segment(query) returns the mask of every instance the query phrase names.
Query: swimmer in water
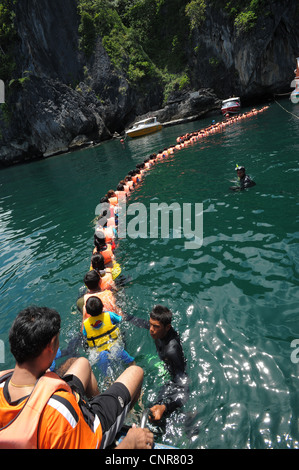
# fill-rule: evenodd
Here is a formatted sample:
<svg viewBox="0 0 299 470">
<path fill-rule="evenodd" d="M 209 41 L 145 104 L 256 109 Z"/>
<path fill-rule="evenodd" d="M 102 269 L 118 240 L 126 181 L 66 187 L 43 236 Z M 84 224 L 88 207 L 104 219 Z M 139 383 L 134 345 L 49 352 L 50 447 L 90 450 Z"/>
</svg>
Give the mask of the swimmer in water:
<svg viewBox="0 0 299 470">
<path fill-rule="evenodd" d="M 150 334 L 155 343 L 156 349 L 159 357 L 164 363 L 171 377 L 171 381 L 163 385 L 153 406 L 150 407 L 151 415 L 149 418 L 152 422 L 160 421 L 164 414 L 170 414 L 175 410 L 182 407 L 188 399 L 189 395 L 189 380 L 186 371 L 186 362 L 179 335 L 174 329 L 171 324 L 172 318 L 172 313 L 167 307 L 160 305 L 156 305 L 151 312 L 149 322 L 145 320 L 137 318 L 128 314 L 124 314 L 125 320 L 130 321 L 137 326 L 149 329 Z"/>
<path fill-rule="evenodd" d="M 239 181 L 239 186 L 234 186 L 229 188 L 234 191 L 238 191 L 243 190 L 256 185 L 256 184 L 247 174 L 246 176 L 246 171 L 244 166 L 239 166 L 237 165 L 235 169 L 236 172 L 237 170 L 237 174 Z"/>
<path fill-rule="evenodd" d="M 176 409 L 182 407 L 187 400 L 189 392 L 188 381 L 188 377 L 186 373 L 186 362 L 178 333 L 173 328 L 171 324 L 172 316 L 172 312 L 166 307 L 160 305 L 156 305 L 150 314 L 150 334 L 155 343 L 158 355 L 165 364 L 171 376 L 171 382 L 164 385 L 160 391 L 156 404 L 150 408 L 152 415 L 150 418 L 151 421 L 159 421 L 162 417 L 164 413 L 170 413 Z"/>
</svg>

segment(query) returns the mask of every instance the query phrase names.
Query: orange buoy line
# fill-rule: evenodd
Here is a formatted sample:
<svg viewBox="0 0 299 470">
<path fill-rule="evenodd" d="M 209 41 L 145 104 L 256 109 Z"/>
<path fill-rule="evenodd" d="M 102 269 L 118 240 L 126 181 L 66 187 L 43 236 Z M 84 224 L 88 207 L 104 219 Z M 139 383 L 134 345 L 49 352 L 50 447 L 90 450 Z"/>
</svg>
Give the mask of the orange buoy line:
<svg viewBox="0 0 299 470">
<path fill-rule="evenodd" d="M 90 268 L 92 270 L 96 270 L 100 273 L 99 290 L 103 292 L 109 291 L 110 301 L 108 306 L 110 311 L 121 312 L 114 298 L 111 302 L 111 296 L 117 288 L 117 282 L 114 281 L 120 273 L 121 269 L 115 258 L 115 252 L 117 240 L 118 214 L 120 196 L 124 197 L 126 201 L 134 191 L 142 182 L 146 174 L 155 164 L 173 154 L 178 150 L 200 141 L 206 137 L 223 131 L 226 127 L 262 113 L 270 107 L 265 106 L 258 110 L 254 108 L 250 111 L 233 116 L 226 115 L 225 119 L 219 122 L 215 122 L 205 128 L 189 133 L 177 137 L 175 144 L 170 146 L 150 155 L 143 162 L 136 165 L 135 169 L 128 172 L 124 179 L 119 182 L 116 190 L 110 190 L 100 199 L 100 204 L 105 204 L 105 209 L 102 210 L 97 219 L 94 239 L 94 245 Z M 94 255 L 100 255 L 100 260 Z M 116 272 L 112 272 L 115 267 L 117 267 Z"/>
<path fill-rule="evenodd" d="M 201 139 L 212 134 L 214 134 L 221 131 L 228 126 L 235 123 L 242 121 L 247 118 L 255 116 L 269 108 L 269 106 L 265 106 L 260 109 L 253 108 L 251 111 L 233 116 L 226 115 L 226 120 L 215 123 L 203 129 L 194 132 L 179 136 L 176 140 L 177 144 L 176 149 L 183 148 L 185 144 L 188 144 L 196 142 Z M 183 145 L 183 147 L 179 147 L 179 145 Z"/>
</svg>

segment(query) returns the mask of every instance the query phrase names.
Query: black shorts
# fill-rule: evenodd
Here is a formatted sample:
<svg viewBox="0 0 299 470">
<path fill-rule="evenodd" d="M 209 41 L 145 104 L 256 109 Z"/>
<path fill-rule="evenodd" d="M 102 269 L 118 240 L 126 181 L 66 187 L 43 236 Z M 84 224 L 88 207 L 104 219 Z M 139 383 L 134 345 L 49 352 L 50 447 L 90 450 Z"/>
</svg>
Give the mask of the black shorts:
<svg viewBox="0 0 299 470">
<path fill-rule="evenodd" d="M 104 449 L 111 445 L 123 425 L 128 412 L 130 410 L 131 400 L 130 394 L 126 386 L 119 382 L 116 382 L 109 387 L 106 391 L 88 400 L 88 411 L 99 418 L 102 428 L 103 436 L 101 446 Z M 79 394 L 84 403 L 85 399 L 85 391 L 82 382 L 74 375 L 67 375 L 62 378 L 67 382 L 71 389 Z M 88 412 L 83 414 L 87 416 Z M 82 409 L 82 402 L 80 406 Z"/>
</svg>

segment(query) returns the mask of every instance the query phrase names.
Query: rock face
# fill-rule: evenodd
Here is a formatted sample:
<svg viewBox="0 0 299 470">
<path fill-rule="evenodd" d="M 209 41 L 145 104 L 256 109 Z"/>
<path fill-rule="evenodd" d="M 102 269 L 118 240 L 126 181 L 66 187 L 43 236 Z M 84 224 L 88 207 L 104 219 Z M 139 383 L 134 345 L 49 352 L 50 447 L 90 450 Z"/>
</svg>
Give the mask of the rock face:
<svg viewBox="0 0 299 470">
<path fill-rule="evenodd" d="M 78 33 L 79 19 L 75 0 L 66 0 L 62 1 L 56 0 L 24 0 L 16 2 L 16 22 L 18 33 L 20 39 L 19 58 L 19 71 L 29 70 L 33 75 L 43 78 L 48 78 L 57 79 L 66 84 L 71 84 L 84 76 L 82 72 L 83 64 L 83 57 L 79 55 L 78 44 Z"/>
<path fill-rule="evenodd" d="M 115 132 L 122 132 L 127 124 L 133 120 L 138 113 L 143 113 L 152 108 L 161 106 L 164 91 L 153 82 L 149 84 L 149 94 L 137 94 L 122 74 L 114 69 L 99 37 L 93 57 L 88 63 L 79 50 L 79 39 L 78 34 L 79 20 L 76 0 L 23 0 L 16 3 L 16 23 L 20 40 L 17 56 L 18 77 L 27 77 L 22 85 L 17 81 L 11 89 L 9 122 L 0 116 L 0 128 L 2 139 L 0 146 L 0 166 L 5 166 L 37 158 L 49 156 L 76 148 L 74 141 L 77 136 L 84 135 L 84 140 L 98 142 L 111 138 Z"/>
<path fill-rule="evenodd" d="M 190 69 L 192 74 L 192 84 L 198 86 L 208 86 L 214 89 L 217 95 L 222 99 L 228 98 L 233 95 L 241 97 L 243 102 L 262 97 L 270 96 L 277 92 L 290 92 L 290 84 L 294 77 L 293 71 L 295 62 L 299 49 L 299 12 L 297 3 L 291 0 L 280 2 L 276 1 L 269 4 L 269 10 L 258 18 L 255 27 L 247 32 L 239 32 L 236 28 L 226 12 L 218 8 L 208 8 L 206 14 L 206 20 L 200 29 L 195 30 L 193 36 L 193 51 L 189 58 Z"/>
<path fill-rule="evenodd" d="M 212 110 L 221 109 L 221 100 L 234 94 L 239 95 L 244 102 L 282 92 L 289 91 L 299 47 L 299 9 L 293 0 L 271 2 L 269 14 L 259 18 L 255 27 L 247 33 L 238 34 L 232 21 L 222 9 L 207 7 L 206 19 L 201 28 L 193 31 L 191 46 L 184 44 L 191 74 L 191 86 L 187 93 L 175 92 L 168 100 L 167 104 L 163 107 L 164 88 L 153 79 L 148 79 L 145 92 L 130 85 L 124 73 L 115 70 L 105 50 L 99 36 L 92 58 L 87 61 L 80 51 L 78 34 L 79 20 L 76 0 L 23 0 L 16 3 L 16 23 L 19 39 L 16 55 L 17 66 L 15 78 L 26 78 L 21 81 L 16 79 L 9 91 L 9 113 L 0 111 L 0 167 L 74 149 L 91 141 L 98 142 L 111 138 L 115 132 L 120 133 L 134 121 L 150 112 L 156 115 L 162 123 L 183 119 L 195 119 Z"/>
</svg>

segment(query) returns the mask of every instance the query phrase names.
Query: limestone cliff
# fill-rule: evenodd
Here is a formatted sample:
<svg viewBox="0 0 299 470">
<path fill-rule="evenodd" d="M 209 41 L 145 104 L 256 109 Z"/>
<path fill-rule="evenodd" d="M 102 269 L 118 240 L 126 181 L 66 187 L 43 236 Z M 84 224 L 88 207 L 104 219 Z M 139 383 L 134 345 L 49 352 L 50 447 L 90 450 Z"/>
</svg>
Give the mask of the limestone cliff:
<svg viewBox="0 0 299 470">
<path fill-rule="evenodd" d="M 299 23 L 297 2 L 290 0 L 271 2 L 267 15 L 260 17 L 252 30 L 242 33 L 238 32 L 227 12 L 214 6 L 207 6 L 204 23 L 199 28 L 195 28 L 187 43 L 181 45 L 189 65 L 190 85 L 185 94 L 173 94 L 169 96 L 169 102 L 163 105 L 164 85 L 153 78 L 148 78 L 145 88 L 133 86 L 124 72 L 114 67 L 102 43 L 102 38 L 98 36 L 93 54 L 88 60 L 79 49 L 79 19 L 76 0 L 17 0 L 15 7 L 15 23 L 18 39 L 15 52 L 16 67 L 9 91 L 5 110 L 0 111 L 0 166 L 7 165 L 67 151 L 79 142 L 90 140 L 98 142 L 111 138 L 114 132 L 121 133 L 136 117 L 155 111 L 162 121 L 203 115 L 210 110 L 220 108 L 221 100 L 234 94 L 240 95 L 244 102 L 253 102 L 254 98 L 263 99 L 276 93 L 289 91 L 296 59 L 299 53 Z M 171 0 L 165 0 L 165 6 L 171 8 Z"/>
<path fill-rule="evenodd" d="M 248 31 L 242 32 L 238 31 L 234 23 L 230 18 L 227 12 L 214 6 L 207 8 L 205 21 L 202 26 L 194 31 L 192 41 L 192 52 L 189 58 L 193 86 L 208 86 L 214 89 L 218 96 L 223 99 L 232 95 L 241 96 L 243 102 L 271 96 L 275 93 L 286 92 L 290 91 L 290 84 L 294 77 L 293 73 L 295 60 L 299 53 L 299 17 L 298 2 L 291 0 L 269 2 L 268 8 L 263 15 L 259 16 L 255 26 Z"/>
</svg>

